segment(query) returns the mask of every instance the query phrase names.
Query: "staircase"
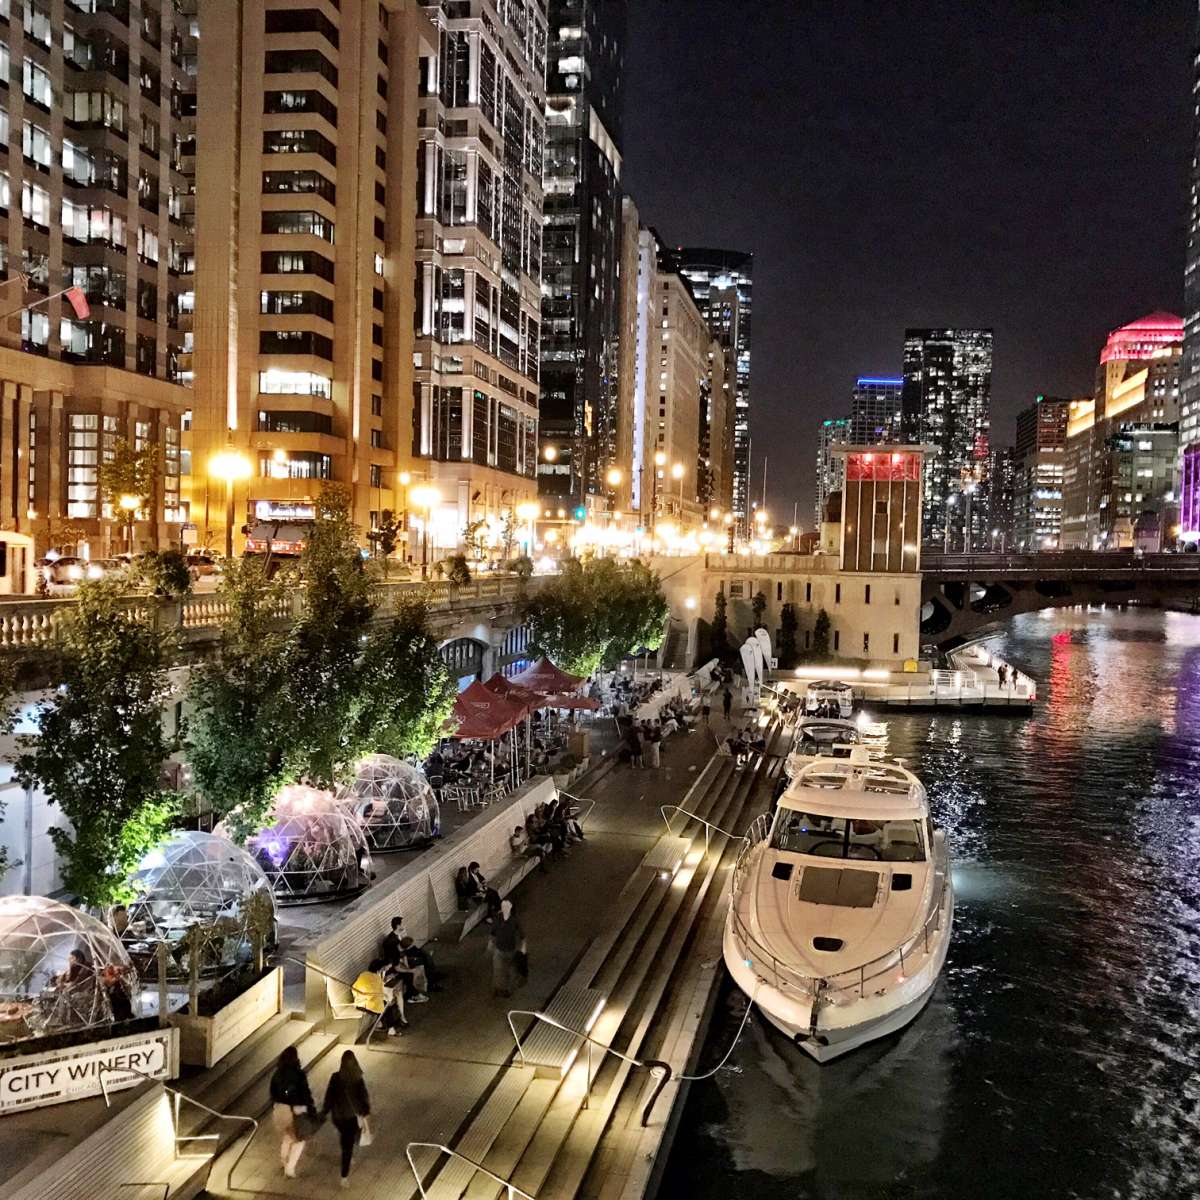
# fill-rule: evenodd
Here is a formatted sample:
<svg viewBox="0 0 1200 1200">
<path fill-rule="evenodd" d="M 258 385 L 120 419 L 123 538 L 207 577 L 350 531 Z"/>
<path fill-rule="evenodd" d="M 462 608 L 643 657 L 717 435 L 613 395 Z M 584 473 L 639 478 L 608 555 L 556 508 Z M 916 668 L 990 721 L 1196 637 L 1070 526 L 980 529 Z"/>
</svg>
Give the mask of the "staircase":
<svg viewBox="0 0 1200 1200">
<path fill-rule="evenodd" d="M 713 834 L 710 853 L 706 854 L 704 825 L 675 814 L 673 836 L 665 833 L 617 898 L 606 933 L 591 943 L 544 1011 L 576 1029 L 590 1024 L 590 1037 L 635 1061 L 651 1057 L 665 1003 L 699 917 L 716 901 L 739 842 Z M 449 1146 L 539 1200 L 563 1200 L 602 1185 L 590 1176 L 605 1134 L 620 1106 L 638 1110 L 649 1075 L 646 1070 L 527 1017 L 513 1017 L 526 1057 L 516 1055 Z M 737 772 L 730 757 L 713 757 L 681 807 L 724 829 L 739 834 L 766 802 L 780 766 L 778 729 L 772 729 L 767 753 Z M 497 1200 L 506 1190 L 463 1160 L 416 1149 L 413 1153 L 431 1200 Z M 665 1121 L 665 1105 L 652 1119 Z"/>
</svg>

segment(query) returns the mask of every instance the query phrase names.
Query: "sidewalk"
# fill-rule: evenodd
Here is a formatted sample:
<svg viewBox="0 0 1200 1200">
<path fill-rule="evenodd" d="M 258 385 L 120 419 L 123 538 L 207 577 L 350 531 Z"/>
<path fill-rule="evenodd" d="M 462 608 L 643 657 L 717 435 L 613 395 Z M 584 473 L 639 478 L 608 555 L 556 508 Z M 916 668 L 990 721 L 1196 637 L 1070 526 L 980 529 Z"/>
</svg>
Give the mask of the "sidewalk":
<svg viewBox="0 0 1200 1200">
<path fill-rule="evenodd" d="M 444 992 L 434 995 L 428 1004 L 409 1007 L 410 1028 L 401 1039 L 375 1039 L 370 1048 L 355 1048 L 371 1091 L 375 1144 L 359 1151 L 351 1183 L 357 1200 L 402 1200 L 416 1191 L 403 1149 L 410 1140 L 450 1143 L 513 1053 L 514 1043 L 505 1015 L 509 1008 L 538 1008 L 552 995 L 591 940 L 606 928 L 609 908 L 649 849 L 664 831 L 658 805 L 681 802 L 714 751 L 713 734 L 724 734 L 724 723 L 714 718 L 712 729 L 676 736 L 665 745 L 662 767 L 654 772 L 617 765 L 588 792 L 597 803 L 587 824 L 587 840 L 566 859 L 528 877 L 512 897 L 529 943 L 530 980 L 512 1000 L 493 999 L 485 930 L 479 929 L 460 944 L 434 944 L 435 960 L 446 976 Z M 215 1165 L 208 1194 L 230 1198 L 245 1190 L 294 1197 L 327 1197 L 338 1182 L 336 1136 L 330 1127 L 321 1130 L 306 1151 L 294 1181 L 281 1176 L 275 1136 L 265 1121 L 243 1159 L 230 1190 L 227 1171 L 240 1142 Z M 322 1059 L 310 1077 L 318 1104 L 342 1051 L 336 1049 Z"/>
</svg>

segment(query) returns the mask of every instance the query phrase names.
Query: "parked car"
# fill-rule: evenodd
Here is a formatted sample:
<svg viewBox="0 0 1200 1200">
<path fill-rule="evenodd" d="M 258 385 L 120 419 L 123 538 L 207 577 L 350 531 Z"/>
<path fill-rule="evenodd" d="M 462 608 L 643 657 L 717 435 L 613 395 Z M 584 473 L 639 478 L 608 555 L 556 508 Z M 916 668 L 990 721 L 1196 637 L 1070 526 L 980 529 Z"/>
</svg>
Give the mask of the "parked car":
<svg viewBox="0 0 1200 1200">
<path fill-rule="evenodd" d="M 71 590 L 85 579 L 100 579 L 109 568 L 105 564 L 114 560 L 91 560 L 72 555 L 65 555 L 54 559 L 44 559 L 39 561 L 38 567 L 49 588 L 56 590 Z"/>
<path fill-rule="evenodd" d="M 187 555 L 187 564 L 189 572 L 194 580 L 219 574 L 222 570 L 223 564 L 220 557 L 210 552 L 192 552 Z"/>
</svg>

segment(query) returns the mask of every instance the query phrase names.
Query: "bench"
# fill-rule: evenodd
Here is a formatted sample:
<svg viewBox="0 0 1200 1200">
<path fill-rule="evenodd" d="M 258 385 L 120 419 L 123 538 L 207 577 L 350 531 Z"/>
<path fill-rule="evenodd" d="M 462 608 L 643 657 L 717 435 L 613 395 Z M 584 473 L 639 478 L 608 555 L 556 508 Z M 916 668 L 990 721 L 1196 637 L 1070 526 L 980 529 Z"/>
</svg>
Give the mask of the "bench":
<svg viewBox="0 0 1200 1200">
<path fill-rule="evenodd" d="M 519 1045 L 519 1055 L 523 1065 L 534 1068 L 537 1077 L 562 1079 L 568 1073 L 584 1043 L 584 1038 L 571 1030 L 590 1034 L 606 1003 L 604 994 L 594 989 L 564 987 L 559 989 L 543 1012 L 546 1016 L 570 1028 L 563 1029 L 538 1019 Z"/>
<path fill-rule="evenodd" d="M 496 891 L 503 900 L 540 862 L 536 855 L 510 859 L 505 865 L 488 877 L 488 886 Z M 445 940 L 461 941 L 481 922 L 485 914 L 485 904 L 481 901 L 475 903 L 468 909 L 459 911 L 445 922 L 439 931 L 439 937 Z"/>
</svg>

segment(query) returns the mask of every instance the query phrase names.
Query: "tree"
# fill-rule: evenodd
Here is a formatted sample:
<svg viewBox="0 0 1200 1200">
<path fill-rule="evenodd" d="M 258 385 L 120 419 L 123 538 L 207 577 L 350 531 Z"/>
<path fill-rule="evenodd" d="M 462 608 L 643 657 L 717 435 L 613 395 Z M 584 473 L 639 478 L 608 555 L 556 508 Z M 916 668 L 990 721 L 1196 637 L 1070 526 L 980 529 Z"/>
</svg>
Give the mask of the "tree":
<svg viewBox="0 0 1200 1200">
<path fill-rule="evenodd" d="M 784 604 L 781 611 L 781 624 L 778 641 L 778 651 L 781 668 L 790 668 L 795 666 L 797 655 L 797 642 L 796 637 L 798 622 L 794 604 L 789 602 Z"/>
<path fill-rule="evenodd" d="M 532 576 L 534 568 L 534 564 L 528 555 L 521 555 L 512 561 L 511 566 L 512 571 L 521 581 L 526 581 Z"/>
<path fill-rule="evenodd" d="M 130 898 L 129 875 L 146 852 L 161 838 L 178 807 L 178 797 L 160 788 L 160 770 L 172 747 L 163 730 L 162 712 L 170 693 L 168 673 L 176 650 L 170 636 L 154 627 L 152 615 L 128 604 L 117 581 L 101 579 L 80 584 L 76 604 L 61 614 L 58 622 L 59 685 L 37 708 L 38 734 L 21 736 L 15 772 L 25 787 L 39 786 L 60 809 L 71 826 L 49 831 L 63 863 L 64 886 L 86 904 L 101 907 Z"/>
<path fill-rule="evenodd" d="M 468 523 L 463 531 L 463 542 L 470 555 L 477 560 L 482 560 L 486 553 L 486 521 L 483 517 Z"/>
<path fill-rule="evenodd" d="M 137 574 L 142 583 L 155 595 L 176 598 L 183 596 L 191 590 L 192 582 L 186 559 L 178 550 L 149 551 L 139 562 Z"/>
<path fill-rule="evenodd" d="M 812 642 L 812 654 L 814 658 L 819 660 L 828 658 L 830 654 L 830 643 L 831 621 L 825 609 L 821 608 L 818 613 L 814 626 Z"/>
<path fill-rule="evenodd" d="M 123 535 L 132 551 L 132 531 L 138 511 L 149 507 L 159 469 L 159 451 L 156 445 L 149 442 L 140 449 L 134 449 L 126 439 L 118 438 L 114 443 L 112 455 L 101 462 L 97 476 L 101 499 L 111 510 L 115 519 L 123 530 Z M 124 497 L 133 497 L 138 503 L 127 506 L 121 503 Z"/>
<path fill-rule="evenodd" d="M 500 537 L 503 559 L 507 563 L 511 557 L 514 545 L 516 541 L 518 520 L 516 513 L 511 507 L 505 511 L 502 524 Z"/>
<path fill-rule="evenodd" d="M 190 716 L 186 726 L 185 749 L 196 787 L 219 816 L 232 816 L 236 835 L 255 832 L 279 788 L 288 781 L 289 746 L 299 734 L 289 709 L 288 676 L 290 629 L 279 629 L 277 613 L 288 601 L 287 591 L 293 580 L 285 571 L 270 580 L 264 560 L 254 556 L 226 562 L 218 593 L 227 606 L 216 657 L 193 668 L 188 689 Z"/>
<path fill-rule="evenodd" d="M 450 583 L 456 586 L 464 586 L 470 584 L 472 577 L 466 557 L 460 554 L 448 556 L 447 563 L 447 578 Z"/>
<path fill-rule="evenodd" d="M 758 591 L 752 599 L 751 605 L 755 629 L 762 627 L 765 610 L 767 606 L 767 600 L 762 591 Z"/>
<path fill-rule="evenodd" d="M 368 537 L 376 556 L 382 558 L 384 575 L 386 579 L 390 569 L 390 559 L 397 549 L 403 526 L 392 510 L 386 509 L 381 512 L 378 526 L 369 532 Z"/>
<path fill-rule="evenodd" d="M 728 658 L 730 651 L 728 632 L 727 601 L 723 590 L 718 590 L 714 600 L 714 615 L 711 627 L 711 652 L 714 657 L 723 662 Z"/>
<path fill-rule="evenodd" d="M 669 607 L 656 574 L 637 559 L 621 569 L 612 559 L 597 559 L 589 568 L 592 578 L 592 587 L 600 599 L 607 640 L 602 661 L 607 669 L 616 669 L 624 657 L 642 651 L 657 651 L 664 640 Z"/>
<path fill-rule="evenodd" d="M 353 719 L 352 740 L 361 753 L 385 753 L 399 758 L 427 756 L 440 736 L 452 709 L 457 689 L 448 667 L 439 654 L 437 644 L 428 631 L 424 603 L 407 598 L 399 602 L 395 618 L 371 632 L 359 669 L 358 700 Z"/>
</svg>

